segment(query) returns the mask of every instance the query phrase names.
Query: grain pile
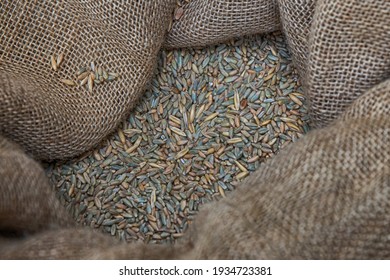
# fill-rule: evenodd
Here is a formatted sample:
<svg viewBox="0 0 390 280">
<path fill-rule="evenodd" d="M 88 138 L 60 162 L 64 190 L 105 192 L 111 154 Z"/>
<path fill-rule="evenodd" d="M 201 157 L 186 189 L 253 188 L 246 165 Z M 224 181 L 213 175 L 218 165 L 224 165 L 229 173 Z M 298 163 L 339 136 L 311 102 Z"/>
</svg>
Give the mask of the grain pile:
<svg viewBox="0 0 390 280">
<path fill-rule="evenodd" d="M 265 159 L 274 155 L 279 149 L 296 140 L 308 130 L 306 107 L 299 83 L 283 38 L 279 32 L 267 35 L 234 40 L 229 43 L 203 49 L 185 49 L 170 51 L 164 50 L 160 53 L 157 72 L 147 92 L 116 133 L 110 136 L 101 146 L 77 159 L 64 163 L 57 163 L 47 166 L 47 173 L 56 187 L 59 198 L 78 222 L 104 231 L 123 240 L 140 239 L 151 243 L 172 242 L 181 236 L 193 219 L 201 204 L 222 197 L 235 188 L 236 183 L 258 168 Z"/>
<path fill-rule="evenodd" d="M 61 79 L 61 82 L 69 86 L 74 86 L 78 85 L 81 87 L 85 86 L 89 93 L 93 93 L 93 88 L 97 85 L 107 82 L 112 82 L 118 78 L 118 74 L 113 72 L 108 72 L 101 66 L 96 66 L 95 68 L 95 63 L 92 61 L 89 66 L 83 66 L 78 69 L 74 76 L 74 79 Z M 60 63 L 54 59 L 54 56 L 51 57 L 51 62 L 53 70 L 56 71 Z M 79 83 L 75 82 L 76 79 Z"/>
</svg>

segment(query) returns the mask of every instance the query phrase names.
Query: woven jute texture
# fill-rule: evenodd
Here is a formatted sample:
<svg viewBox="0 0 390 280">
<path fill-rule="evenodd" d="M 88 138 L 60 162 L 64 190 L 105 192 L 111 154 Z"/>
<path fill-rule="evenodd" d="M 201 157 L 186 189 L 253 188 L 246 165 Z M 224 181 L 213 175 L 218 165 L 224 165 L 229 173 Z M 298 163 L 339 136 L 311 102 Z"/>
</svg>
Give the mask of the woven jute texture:
<svg viewBox="0 0 390 280">
<path fill-rule="evenodd" d="M 42 168 L 37 162 L 25 155 L 21 149 L 4 138 L 0 136 L 0 231 L 3 230 L 19 232 L 34 232 L 45 229 L 75 225 L 63 207 L 55 196 L 53 190 L 50 186 Z"/>
<path fill-rule="evenodd" d="M 54 229 L 37 234 L 32 237 L 21 240 L 16 243 L 9 242 L 0 249 L 0 258 L 3 259 L 172 259 L 177 253 L 173 247 L 152 245 L 147 245 L 142 243 L 122 244 L 105 235 L 100 232 L 96 232 L 90 229 L 74 228 L 66 229 Z"/>
<path fill-rule="evenodd" d="M 174 0 L 156 0 L 148 1 L 2 1 L 0 8 L 0 85 L 0 132 L 20 144 L 36 158 L 45 159 L 67 158 L 84 152 L 97 144 L 115 128 L 124 116 L 134 105 L 152 75 L 157 55 L 163 41 L 171 16 L 175 4 Z M 91 62 L 119 75 L 119 80 L 96 86 L 92 93 L 81 87 L 70 87 L 63 84 L 60 79 L 73 79 L 80 67 L 90 65 Z M 50 56 L 64 53 L 64 61 L 57 72 L 51 69 Z"/>
<path fill-rule="evenodd" d="M 314 8 L 317 0 L 277 0 L 279 11 L 284 33 L 288 43 L 290 51 L 293 55 L 294 64 L 298 71 L 302 81 L 300 82 L 304 83 L 303 79 L 306 77 L 306 67 L 309 51 L 309 35 L 314 12 Z"/>
<path fill-rule="evenodd" d="M 269 19 L 277 13 L 283 30 L 293 56 L 293 60 L 301 78 L 310 106 L 311 123 L 313 127 L 324 127 L 338 116 L 359 96 L 371 87 L 389 77 L 390 67 L 390 53 L 388 49 L 390 45 L 390 1 L 368 1 L 350 0 L 346 1 L 290 0 L 262 1 L 243 0 L 237 1 L 191 1 L 182 7 L 184 11 L 182 18 L 174 23 L 165 45 L 171 47 L 200 46 L 222 42 L 236 36 L 270 31 L 280 28 L 279 21 Z"/>
<path fill-rule="evenodd" d="M 390 122 L 388 116 L 390 112 L 390 79 L 372 89 L 357 100 L 341 118 L 326 128 L 314 130 L 294 145 L 288 147 L 244 182 L 236 192 L 216 205 L 209 205 L 201 212 L 194 228 L 196 232 L 195 247 L 187 257 L 194 258 L 317 259 L 375 259 L 390 258 L 390 233 L 388 223 L 390 216 L 390 148 L 388 144 L 390 140 Z"/>
<path fill-rule="evenodd" d="M 164 44 L 168 48 L 177 48 L 210 45 L 225 41 L 231 38 L 246 35 L 260 33 L 266 33 L 280 29 L 280 22 L 275 1 L 263 0 L 193 0 L 183 6 L 183 14 L 179 20 L 175 20 Z"/>
<path fill-rule="evenodd" d="M 151 246 L 140 243 L 121 244 L 98 232 L 74 226 L 66 210 L 61 208 L 39 164 L 8 140 L 0 139 L 0 258 L 109 259 L 134 258 L 163 259 L 379 259 L 390 258 L 390 118 L 389 40 L 390 28 L 390 1 L 324 0 L 319 1 L 279 0 L 278 4 L 283 28 L 309 98 L 312 122 L 316 128 L 266 162 L 225 199 L 204 206 L 182 240 L 174 246 Z M 165 1 L 100 2 L 42 3 L 7 1 L 1 5 L 0 132 L 38 158 L 67 157 L 88 150 L 116 125 L 142 91 L 152 72 L 157 52 L 163 41 L 163 33 L 169 22 L 173 7 Z M 97 88 L 94 94 L 70 89 L 59 83 L 59 77 L 72 75 L 77 68 L 91 60 L 121 74 L 121 79 L 105 87 Z M 49 55 L 65 52 L 63 68 L 57 73 L 50 70 Z M 180 24 L 174 23 L 170 36 L 183 38 L 183 34 L 202 37 L 201 30 L 208 30 L 206 18 L 202 18 L 203 27 L 197 32 L 182 33 L 175 31 Z M 233 7 L 233 1 L 209 2 L 211 7 L 228 7 Z M 206 12 L 206 1 L 195 1 L 191 9 Z M 211 39 L 202 43 L 217 43 L 221 38 L 210 35 Z M 245 30 L 252 27 L 242 25 L 241 34 L 249 34 Z"/>
<path fill-rule="evenodd" d="M 67 258 L 120 259 L 125 258 L 170 259 L 366 259 L 377 259 L 390 258 L 390 233 L 388 223 L 390 216 L 390 148 L 388 144 L 390 140 L 390 79 L 372 89 L 358 99 L 341 118 L 330 126 L 312 131 L 294 145 L 290 145 L 251 176 L 234 192 L 225 199 L 204 206 L 198 214 L 197 219 L 181 242 L 174 247 L 145 245 L 141 243 L 119 244 L 109 237 L 88 229 L 53 230 L 41 233 L 14 244 L 4 247 L 0 254 L 1 258 Z"/>
<path fill-rule="evenodd" d="M 315 7 L 315 11 L 309 37 L 309 54 L 307 75 L 305 79 L 307 96 L 311 104 L 311 119 L 313 124 L 318 127 L 327 125 L 349 106 L 357 97 L 376 84 L 390 77 L 390 1 L 377 1 L 373 0 L 367 1 L 352 0 L 348 1 L 337 0 L 333 1 L 318 1 Z"/>
</svg>

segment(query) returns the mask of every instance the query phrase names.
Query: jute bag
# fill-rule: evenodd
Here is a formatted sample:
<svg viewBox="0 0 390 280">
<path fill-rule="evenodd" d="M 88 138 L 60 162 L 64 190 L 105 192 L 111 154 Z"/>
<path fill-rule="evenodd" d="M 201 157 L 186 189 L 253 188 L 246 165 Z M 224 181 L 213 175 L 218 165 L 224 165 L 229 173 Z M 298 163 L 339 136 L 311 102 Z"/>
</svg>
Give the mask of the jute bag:
<svg viewBox="0 0 390 280">
<path fill-rule="evenodd" d="M 0 136 L 0 190 L 1 194 L 0 199 L 0 230 L 30 233 L 52 228 L 75 225 L 68 214 L 55 196 L 53 191 L 50 186 L 42 168 L 37 162 L 30 158 L 18 147 Z"/>
<path fill-rule="evenodd" d="M 14 238 L 0 249 L 0 258 L 111 258 L 238 259 L 260 258 L 271 259 L 351 259 L 390 258 L 390 234 L 388 225 L 390 209 L 390 149 L 388 145 L 390 136 L 389 110 L 390 106 L 389 50 L 390 3 L 386 1 L 301 1 L 277 1 L 282 25 L 309 98 L 313 125 L 321 128 L 315 129 L 296 143 L 287 147 L 243 182 L 236 191 L 223 200 L 205 206 L 199 213 L 195 223 L 177 246 L 148 246 L 140 243 L 118 244 L 109 237 L 91 230 L 72 227 L 65 229 L 61 224 L 64 218 L 51 214 L 54 225 L 59 225 L 60 229 L 45 229 L 22 240 Z M 13 88 L 18 86 L 15 76 L 19 69 L 11 69 L 5 62 L 1 67 L 1 98 Z M 37 208 L 31 207 L 31 211 L 39 211 L 40 195 L 33 194 L 46 184 L 42 174 L 35 173 L 38 178 L 33 188 L 26 185 L 17 191 L 16 204 L 25 202 L 24 191 L 38 199 Z M 194 37 L 201 37 L 200 33 L 176 31 L 176 26 L 187 26 L 178 21 L 173 24 L 173 35 L 179 37 L 175 42 L 191 41 Z M 195 20 L 197 7 L 206 8 L 206 1 L 193 1 L 198 4 L 187 4 Z M 251 27 L 244 25 L 241 30 L 223 31 L 232 36 L 251 33 Z M 0 189 L 10 192 L 13 183 L 1 183 Z M 2 98 L 0 114 L 11 111 Z M 211 39 L 205 43 L 216 43 L 222 39 L 216 35 L 208 35 Z M 238 16 L 234 9 L 227 9 L 228 15 L 224 18 L 234 18 Z M 207 17 L 200 22 L 206 25 L 198 30 L 209 30 Z M 16 172 L 15 178 L 27 175 L 31 181 L 32 174 Z M 233 5 L 233 1 L 221 1 L 219 7 Z M 30 133 L 30 137 L 37 139 L 43 135 Z M 18 209 L 5 209 L 17 216 Z M 240 1 L 250 7 L 250 1 Z M 174 41 L 168 37 L 166 45 Z M 210 6 L 219 2 L 210 1 Z M 188 11 L 184 10 L 183 20 Z"/>
<path fill-rule="evenodd" d="M 390 149 L 388 145 L 390 138 L 390 121 L 388 117 L 390 105 L 390 79 L 373 88 L 353 103 L 340 119 L 327 128 L 314 130 L 295 144 L 287 147 L 277 156 L 266 162 L 261 169 L 253 174 L 234 192 L 225 199 L 204 206 L 198 214 L 195 222 L 180 242 L 172 247 L 165 245 L 145 245 L 141 243 L 119 244 L 110 237 L 88 229 L 71 228 L 67 229 L 47 230 L 14 244 L 7 244 L 0 253 L 1 258 L 10 259 L 18 258 L 103 259 L 135 259 L 139 258 L 158 259 L 339 259 L 377 259 L 390 258 L 389 228 L 388 223 L 390 216 Z M 35 189 L 22 191 L 39 192 L 40 188 L 37 184 Z M 35 211 L 40 211 L 39 207 L 30 213 L 32 219 Z"/>
<path fill-rule="evenodd" d="M 171 48 L 193 46 L 201 46 L 218 43 L 232 37 L 275 30 L 279 27 L 279 23 L 273 18 L 278 8 L 281 25 L 292 53 L 295 65 L 305 86 L 305 92 L 310 104 L 310 111 L 312 127 L 323 127 L 339 116 L 354 100 L 368 89 L 382 81 L 389 76 L 389 65 L 390 53 L 387 48 L 390 43 L 389 9 L 390 5 L 389 1 L 366 1 L 350 0 L 346 1 L 286 0 L 267 1 L 245 0 L 232 1 L 228 0 L 195 0 L 183 6 L 184 12 L 182 18 L 173 24 L 173 31 L 168 35 L 165 45 Z"/>
<path fill-rule="evenodd" d="M 260 0 L 210 0 L 192 0 L 187 4 L 182 5 L 183 13 L 179 20 L 173 22 L 172 29 L 167 36 L 164 46 L 168 48 L 199 47 L 219 43 L 235 37 L 253 34 L 271 32 L 280 29 L 280 21 L 276 1 Z"/>
<path fill-rule="evenodd" d="M 72 157 L 90 149 L 97 144 L 114 129 L 133 106 L 145 88 L 153 72 L 157 55 L 168 27 L 175 1 L 154 0 L 152 1 L 113 1 L 109 2 L 97 1 L 2 1 L 0 16 L 1 31 L 0 36 L 0 84 L 0 132 L 21 145 L 36 158 L 46 160 Z M 92 93 L 79 86 L 73 87 L 63 84 L 60 79 L 71 79 L 76 81 L 76 73 L 80 67 L 87 67 L 92 63 L 120 76 L 117 80 L 95 86 Z M 57 71 L 53 70 L 50 63 L 52 55 L 58 56 L 64 53 L 64 59 Z"/>
</svg>

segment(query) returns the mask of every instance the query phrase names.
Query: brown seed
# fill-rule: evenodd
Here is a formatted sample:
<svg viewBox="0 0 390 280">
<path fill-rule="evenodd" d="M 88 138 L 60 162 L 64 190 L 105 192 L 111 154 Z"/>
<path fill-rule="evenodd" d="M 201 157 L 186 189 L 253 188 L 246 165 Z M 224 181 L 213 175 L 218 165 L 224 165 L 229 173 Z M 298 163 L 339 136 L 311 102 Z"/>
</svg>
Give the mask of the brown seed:
<svg viewBox="0 0 390 280">
<path fill-rule="evenodd" d="M 68 79 L 61 79 L 61 83 L 62 82 L 67 85 L 70 86 L 74 86 L 77 84 L 73 81 Z"/>
<path fill-rule="evenodd" d="M 235 110 L 239 111 L 237 110 L 239 110 L 240 102 L 240 98 L 238 92 L 235 92 L 234 95 L 234 104 Z"/>
<path fill-rule="evenodd" d="M 181 151 L 178 153 L 177 154 L 175 158 L 177 159 L 181 158 L 186 155 L 189 151 L 188 147 L 187 149 L 186 147 L 185 149 Z"/>
<path fill-rule="evenodd" d="M 91 73 L 87 72 L 85 72 L 81 74 L 77 77 L 77 80 L 83 80 Z"/>
<path fill-rule="evenodd" d="M 269 125 L 267 124 L 271 123 L 272 120 L 267 120 L 263 121 L 260 125 L 262 126 Z"/>
<path fill-rule="evenodd" d="M 269 73 L 271 74 L 267 74 L 269 75 L 264 78 L 264 82 L 265 82 L 273 78 L 273 73 Z"/>
<path fill-rule="evenodd" d="M 155 217 L 152 215 L 147 215 L 148 220 L 155 222 L 157 221 L 156 217 Z"/>
<path fill-rule="evenodd" d="M 289 94 L 289 96 L 293 102 L 301 106 L 304 104 L 300 101 L 300 99 L 296 97 L 297 96 L 293 94 Z"/>
<path fill-rule="evenodd" d="M 233 139 L 228 139 L 227 142 L 229 144 L 233 144 L 237 143 L 242 142 L 242 139 L 240 138 L 231 138 Z"/>
<path fill-rule="evenodd" d="M 94 202 L 98 209 L 101 209 L 102 207 L 100 199 L 99 200 L 96 196 L 94 199 Z"/>
<path fill-rule="evenodd" d="M 240 119 L 238 115 L 236 115 L 234 119 L 234 123 L 236 127 L 240 127 Z"/>
<path fill-rule="evenodd" d="M 196 114 L 196 118 L 199 118 L 201 116 L 205 109 L 205 104 L 203 104 L 199 109 Z"/>
<path fill-rule="evenodd" d="M 72 185 L 69 190 L 68 195 L 71 196 L 73 195 L 75 189 L 75 185 Z"/>
<path fill-rule="evenodd" d="M 260 121 L 257 116 L 254 116 L 254 119 L 257 125 L 260 126 L 261 125 Z"/>
<path fill-rule="evenodd" d="M 171 127 L 171 130 L 175 133 L 181 136 L 186 137 L 187 135 L 181 130 L 175 127 Z"/>
<path fill-rule="evenodd" d="M 213 119 L 217 116 L 218 116 L 219 113 L 217 112 L 215 113 L 214 113 L 205 118 L 204 122 L 209 121 Z"/>
<path fill-rule="evenodd" d="M 283 122 L 290 123 L 295 123 L 296 121 L 296 120 L 286 117 L 280 117 L 280 118 Z"/>
<path fill-rule="evenodd" d="M 59 68 L 61 64 L 62 63 L 64 58 L 64 54 L 62 52 L 58 57 L 56 62 L 57 68 Z"/>
<path fill-rule="evenodd" d="M 247 107 L 248 103 L 247 99 L 242 99 L 240 103 L 240 105 L 241 109 L 245 109 Z"/>
<path fill-rule="evenodd" d="M 122 141 L 122 144 L 125 144 L 126 143 L 126 139 L 124 134 L 122 130 L 120 129 L 119 128 L 118 133 L 121 143 Z"/>
<path fill-rule="evenodd" d="M 151 163 L 147 163 L 152 167 L 161 169 L 165 168 L 164 167 L 155 163 L 149 162 Z"/>
<path fill-rule="evenodd" d="M 188 127 L 191 133 L 195 133 L 195 128 L 193 123 L 189 123 Z"/>
<path fill-rule="evenodd" d="M 288 127 L 289 127 L 296 131 L 300 132 L 301 131 L 299 127 L 292 123 L 286 123 Z"/>
<path fill-rule="evenodd" d="M 257 155 L 253 157 L 248 159 L 247 162 L 250 163 L 257 162 L 255 161 L 259 160 L 260 157 Z"/>
<path fill-rule="evenodd" d="M 218 186 L 218 190 L 221 195 L 221 196 L 225 198 L 226 196 L 224 191 L 222 187 L 220 186 Z"/>
<path fill-rule="evenodd" d="M 226 147 L 224 146 L 222 146 L 217 152 L 217 153 L 215 154 L 220 155 L 225 151 Z"/>
<path fill-rule="evenodd" d="M 53 70 L 56 71 L 57 71 L 58 67 L 57 69 L 57 65 L 56 60 L 54 55 L 51 55 L 51 65 Z"/>
<path fill-rule="evenodd" d="M 195 117 L 196 106 L 194 105 L 193 104 L 190 111 L 189 122 L 192 123 L 194 121 Z"/>
<path fill-rule="evenodd" d="M 93 73 L 91 73 L 88 77 L 88 89 L 91 94 L 93 90 Z"/>
<path fill-rule="evenodd" d="M 154 206 L 154 204 L 156 201 L 156 191 L 154 188 L 151 195 L 151 202 Z"/>
<path fill-rule="evenodd" d="M 172 115 L 170 115 L 169 118 L 171 121 L 179 125 L 180 127 L 181 123 L 180 119 L 179 119 L 176 117 Z"/>
<path fill-rule="evenodd" d="M 88 77 L 89 79 L 88 75 L 80 82 L 80 86 L 84 86 L 88 81 Z"/>
<path fill-rule="evenodd" d="M 239 173 L 236 177 L 237 181 L 238 180 L 242 179 L 249 175 L 249 172 L 243 172 Z"/>
<path fill-rule="evenodd" d="M 248 172 L 248 170 L 241 164 L 236 160 L 234 161 L 235 163 L 239 168 L 242 172 Z"/>
<path fill-rule="evenodd" d="M 136 150 L 140 144 L 142 140 L 142 138 L 143 137 L 139 136 L 134 144 L 130 148 L 126 150 L 126 153 L 130 153 L 129 154 Z"/>
</svg>

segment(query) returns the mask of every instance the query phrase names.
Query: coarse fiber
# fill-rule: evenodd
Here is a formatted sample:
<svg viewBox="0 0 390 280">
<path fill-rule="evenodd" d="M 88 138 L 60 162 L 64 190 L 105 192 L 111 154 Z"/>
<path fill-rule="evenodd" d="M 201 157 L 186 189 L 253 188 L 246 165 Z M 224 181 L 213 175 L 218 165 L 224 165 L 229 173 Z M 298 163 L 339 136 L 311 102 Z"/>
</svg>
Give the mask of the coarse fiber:
<svg viewBox="0 0 390 280">
<path fill-rule="evenodd" d="M 206 205 L 200 211 L 195 222 L 176 246 L 150 246 L 138 243 L 120 244 L 100 233 L 74 226 L 56 200 L 39 164 L 7 140 L 0 139 L 0 212 L 1 238 L 0 257 L 7 259 L 69 259 L 78 258 L 117 259 L 121 258 L 230 259 L 390 259 L 390 232 L 388 224 L 390 217 L 390 78 L 390 2 L 385 0 L 376 1 L 340 0 L 215 1 L 195 0 L 183 5 L 183 16 L 174 22 L 164 44 L 170 48 L 216 44 L 234 37 L 278 29 L 280 25 L 288 42 L 308 100 L 313 131 L 266 162 L 225 199 Z M 90 149 L 114 129 L 125 114 L 130 110 L 152 75 L 157 54 L 172 16 L 175 1 L 95 1 L 45 2 L 3 1 L 0 7 L 0 132 L 19 145 L 36 159 L 55 159 L 72 157 Z M 92 61 L 120 74 L 120 80 L 95 88 L 93 95 L 81 89 L 71 89 L 61 84 L 58 79 L 71 77 L 78 67 Z M 50 69 L 50 54 L 65 53 L 64 64 L 57 73 Z M 18 239 L 14 234 L 27 236 Z"/>
<path fill-rule="evenodd" d="M 385 259 L 390 258 L 390 235 L 388 223 L 390 216 L 390 149 L 388 144 L 390 140 L 390 120 L 388 116 L 390 112 L 390 79 L 373 88 L 354 102 L 338 121 L 325 128 L 314 130 L 296 143 L 287 147 L 278 155 L 263 164 L 261 168 L 246 179 L 239 188 L 223 200 L 205 205 L 198 214 L 194 225 L 190 226 L 189 232 L 175 246 L 161 245 L 145 245 L 141 243 L 119 244 L 107 235 L 87 229 L 53 229 L 44 231 L 18 243 L 5 246 L 0 253 L 1 258 L 18 258 L 27 259 L 44 258 L 130 259 L 134 258 L 163 259 Z M 38 185 L 24 191 L 39 192 L 42 188 Z M 35 211 L 43 211 L 39 208 L 29 212 L 32 219 Z"/>
<path fill-rule="evenodd" d="M 306 96 L 309 102 L 312 127 L 324 127 L 339 116 L 354 100 L 368 89 L 389 77 L 390 69 L 390 54 L 388 50 L 390 45 L 390 1 L 384 1 L 334 0 L 330 1 L 308 0 L 285 0 L 267 1 L 245 0 L 193 0 L 183 6 L 184 12 L 181 19 L 174 22 L 172 30 L 168 35 L 165 45 L 171 48 L 194 46 L 201 46 L 219 43 L 233 37 L 276 30 L 280 27 L 279 20 L 292 53 L 295 65 L 305 86 Z M 278 21 L 273 19 L 278 10 Z"/>
<path fill-rule="evenodd" d="M 0 132 L 23 146 L 25 150 L 36 158 L 48 160 L 72 157 L 92 148 L 117 127 L 121 120 L 134 106 L 152 76 L 158 52 L 163 42 L 175 1 L 171 0 L 137 1 L 2 1 L 0 8 Z M 65 86 L 60 79 L 75 79 L 75 73 L 82 67 L 89 66 L 91 62 L 119 75 L 119 80 L 95 86 L 91 94 L 85 88 Z M 50 55 L 59 55 L 64 53 L 64 60 L 58 71 L 51 70 Z"/>
</svg>

